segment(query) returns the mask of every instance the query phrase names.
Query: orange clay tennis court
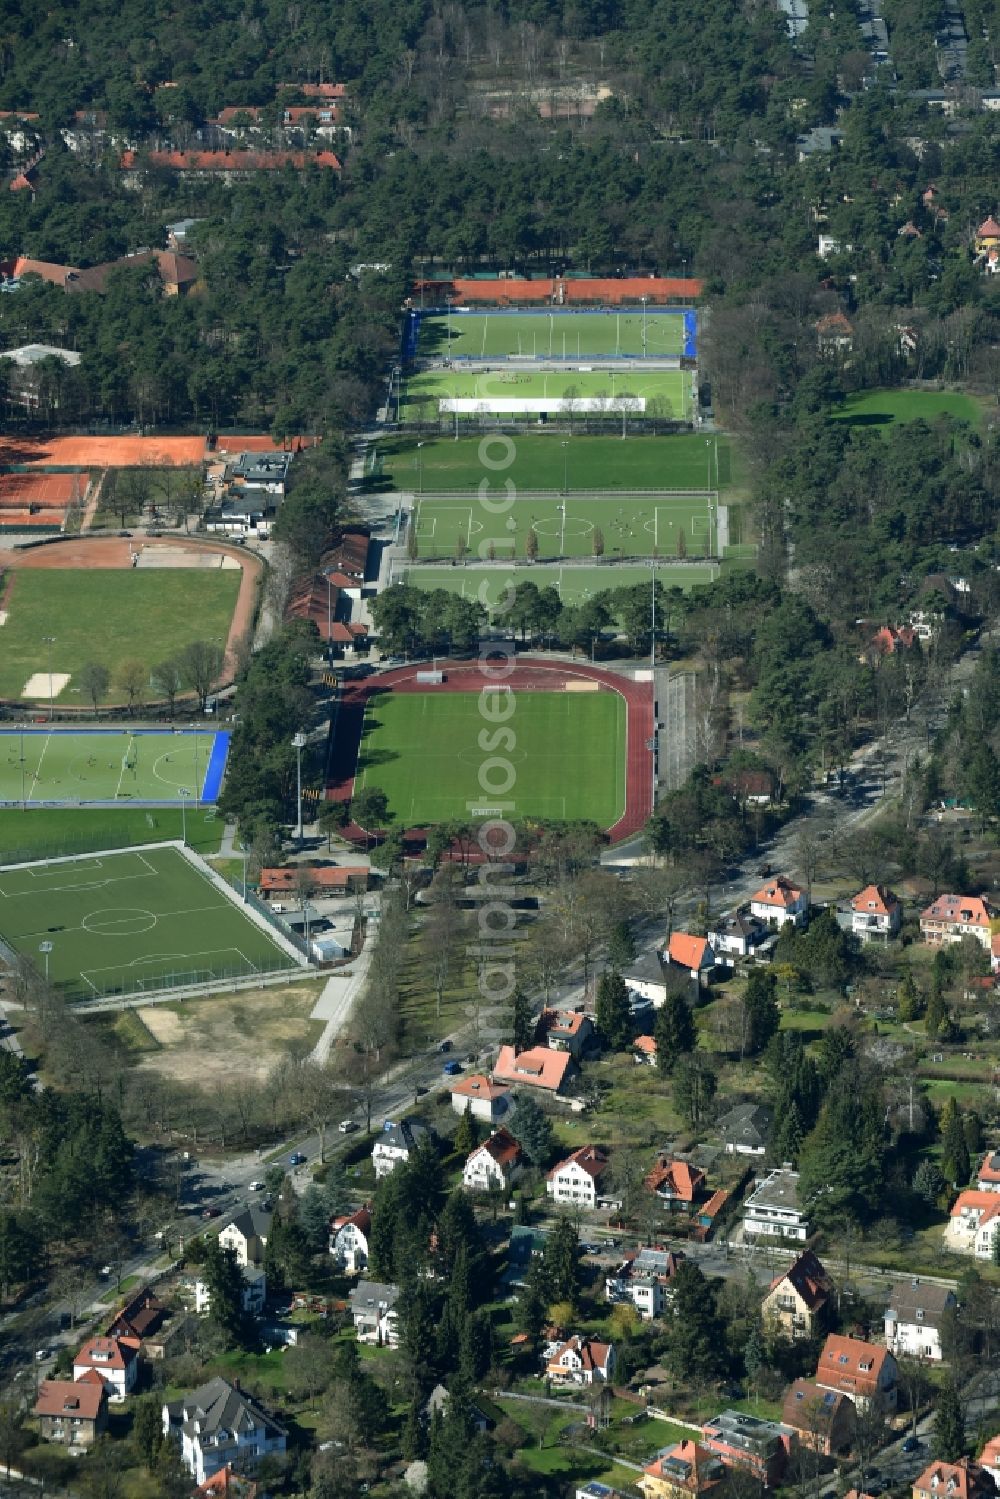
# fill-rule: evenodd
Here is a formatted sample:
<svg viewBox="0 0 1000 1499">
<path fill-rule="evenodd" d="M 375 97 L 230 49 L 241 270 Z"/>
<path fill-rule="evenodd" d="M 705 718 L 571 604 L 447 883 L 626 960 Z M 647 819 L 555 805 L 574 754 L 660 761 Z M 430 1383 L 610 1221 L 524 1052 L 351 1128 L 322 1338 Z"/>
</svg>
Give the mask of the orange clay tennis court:
<svg viewBox="0 0 1000 1499">
<path fill-rule="evenodd" d="M 64 509 L 81 502 L 89 484 L 87 474 L 38 472 L 40 473 L 0 473 L 0 509 L 25 509 L 36 505 L 51 510 Z"/>
<path fill-rule="evenodd" d="M 174 436 L 144 437 L 136 435 L 101 436 L 77 435 L 32 439 L 7 436 L 0 438 L 0 467 L 31 466 L 54 467 L 109 468 L 149 466 L 198 466 L 206 457 L 206 440 L 205 436 L 183 437 Z"/>
</svg>

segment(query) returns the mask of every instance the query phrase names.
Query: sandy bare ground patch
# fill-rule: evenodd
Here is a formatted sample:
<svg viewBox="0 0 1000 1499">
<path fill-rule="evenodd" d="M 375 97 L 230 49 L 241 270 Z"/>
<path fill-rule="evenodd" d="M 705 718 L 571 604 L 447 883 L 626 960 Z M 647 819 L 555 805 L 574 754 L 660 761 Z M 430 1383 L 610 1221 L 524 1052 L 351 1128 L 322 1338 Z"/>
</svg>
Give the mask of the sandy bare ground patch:
<svg viewBox="0 0 1000 1499">
<path fill-rule="evenodd" d="M 22 690 L 22 697 L 48 700 L 56 698 L 70 681 L 70 674 L 57 672 L 36 672 L 30 677 Z"/>
<path fill-rule="evenodd" d="M 293 1043 L 311 1049 L 323 1025 L 309 1019 L 323 981 L 314 981 L 258 991 L 254 990 L 168 1005 L 144 1007 L 139 1015 L 162 1048 L 141 1058 L 140 1067 L 175 1081 L 209 1090 L 250 1076 L 260 1081 Z"/>
</svg>

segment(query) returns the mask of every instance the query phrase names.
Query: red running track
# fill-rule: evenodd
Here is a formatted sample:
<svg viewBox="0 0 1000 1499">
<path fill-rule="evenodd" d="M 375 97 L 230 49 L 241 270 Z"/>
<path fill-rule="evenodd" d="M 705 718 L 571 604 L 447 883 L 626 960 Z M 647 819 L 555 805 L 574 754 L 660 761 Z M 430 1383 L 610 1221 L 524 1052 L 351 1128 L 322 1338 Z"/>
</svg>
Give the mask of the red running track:
<svg viewBox="0 0 1000 1499">
<path fill-rule="evenodd" d="M 652 811 L 652 751 L 648 746 L 653 734 L 653 686 L 592 665 L 521 656 L 510 673 L 501 679 L 514 691 L 559 690 L 570 680 L 591 680 L 620 695 L 626 703 L 626 804 L 624 814 L 607 832 L 611 842 L 619 842 L 643 828 Z M 435 668 L 445 673 L 445 682 L 433 686 L 417 681 L 417 673 L 429 670 L 428 663 L 414 663 L 382 674 L 343 684 L 330 756 L 326 799 L 334 802 L 351 800 L 367 701 L 371 695 L 390 690 L 398 692 L 478 692 L 490 678 L 484 677 L 478 660 L 435 663 Z M 351 824 L 346 835 L 364 837 L 362 830 Z"/>
</svg>

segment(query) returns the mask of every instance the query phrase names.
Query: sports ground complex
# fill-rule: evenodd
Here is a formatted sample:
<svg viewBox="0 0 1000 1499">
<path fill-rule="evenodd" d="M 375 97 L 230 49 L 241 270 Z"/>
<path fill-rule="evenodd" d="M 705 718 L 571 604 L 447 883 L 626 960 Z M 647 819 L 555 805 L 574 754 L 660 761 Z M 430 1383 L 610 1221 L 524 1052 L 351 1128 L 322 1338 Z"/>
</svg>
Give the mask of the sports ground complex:
<svg viewBox="0 0 1000 1499">
<path fill-rule="evenodd" d="M 535 310 L 494 309 L 479 311 L 462 308 L 430 312 L 410 311 L 404 334 L 404 356 L 409 363 L 415 358 L 579 359 L 586 356 L 643 357 L 682 356 L 696 358 L 696 312 L 691 308 L 633 307 L 611 309 Z"/>
<path fill-rule="evenodd" d="M 0 730 L 0 805 L 28 807 L 98 805 L 165 806 L 187 801 L 195 805 L 214 802 L 218 796 L 226 764 L 230 736 L 227 731 L 186 730 L 174 732 L 122 729 L 52 730 L 34 727 L 16 730 Z"/>
<path fill-rule="evenodd" d="M 369 679 L 345 683 L 331 740 L 329 800 L 349 800 L 359 786 L 376 786 L 385 791 L 397 827 L 408 829 L 451 820 L 485 819 L 491 817 L 594 821 L 616 841 L 641 828 L 652 809 L 653 688 L 642 672 L 632 679 L 591 665 L 522 658 L 505 666 L 501 683 L 491 682 L 476 662 L 439 662 L 434 683 L 426 682 L 427 670 L 413 665 Z M 513 784 L 495 784 L 483 766 L 491 758 L 480 742 L 484 721 L 481 693 L 512 695 L 514 703 L 498 753 L 514 774 Z"/>
<path fill-rule="evenodd" d="M 541 370 L 506 366 L 485 371 L 454 369 L 425 370 L 407 380 L 401 414 L 404 421 L 428 405 L 440 413 L 474 418 L 483 415 L 501 415 L 513 418 L 581 414 L 618 418 L 656 414 L 668 420 L 685 421 L 694 406 L 693 372 L 679 369 L 645 369 L 634 364 L 611 370 L 578 367 Z"/>
<path fill-rule="evenodd" d="M 130 850 L 0 867 L 0 949 L 27 958 L 73 1001 L 132 995 L 291 970 L 305 965 L 305 956 L 211 871 L 196 855 L 171 843 Z"/>
<path fill-rule="evenodd" d="M 395 566 L 390 581 L 401 582 L 430 591 L 441 589 L 480 602 L 490 611 L 507 598 L 510 590 L 523 582 L 531 582 L 539 589 L 555 587 L 563 603 L 577 605 L 607 591 L 643 585 L 650 587 L 651 567 L 631 564 L 567 565 L 539 563 L 529 568 L 490 564 L 479 566 L 464 563 L 460 566 L 408 565 Z M 664 589 L 677 587 L 684 591 L 713 582 L 720 574 L 719 562 L 689 562 L 683 563 L 657 563 L 653 575 Z"/>
</svg>

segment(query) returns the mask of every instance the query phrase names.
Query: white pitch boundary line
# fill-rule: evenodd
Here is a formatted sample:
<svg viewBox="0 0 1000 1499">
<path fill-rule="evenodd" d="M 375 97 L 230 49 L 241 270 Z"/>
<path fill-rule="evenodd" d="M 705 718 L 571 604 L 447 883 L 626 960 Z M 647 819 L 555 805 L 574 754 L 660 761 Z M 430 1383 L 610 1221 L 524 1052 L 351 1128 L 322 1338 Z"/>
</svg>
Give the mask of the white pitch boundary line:
<svg viewBox="0 0 1000 1499">
<path fill-rule="evenodd" d="M 122 781 L 128 761 L 129 756 L 134 738 L 130 733 L 127 746 L 122 758 L 121 767 L 118 783 L 115 794 L 115 801 L 117 801 L 120 794 Z"/>
<path fill-rule="evenodd" d="M 35 788 L 38 784 L 39 774 L 45 755 L 53 737 L 51 730 L 46 736 L 41 754 L 37 763 L 31 788 L 29 792 L 26 800 L 31 801 L 34 797 Z"/>
</svg>

